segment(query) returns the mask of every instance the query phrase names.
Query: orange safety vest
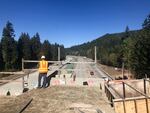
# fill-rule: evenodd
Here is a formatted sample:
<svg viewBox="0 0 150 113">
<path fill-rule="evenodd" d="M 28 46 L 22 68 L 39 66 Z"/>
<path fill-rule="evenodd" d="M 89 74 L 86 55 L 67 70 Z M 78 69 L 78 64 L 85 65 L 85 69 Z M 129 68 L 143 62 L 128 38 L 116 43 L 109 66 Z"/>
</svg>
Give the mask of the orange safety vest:
<svg viewBox="0 0 150 113">
<path fill-rule="evenodd" d="M 42 60 L 41 62 L 40 60 L 39 67 L 39 73 L 47 73 L 48 71 L 48 61 Z"/>
</svg>

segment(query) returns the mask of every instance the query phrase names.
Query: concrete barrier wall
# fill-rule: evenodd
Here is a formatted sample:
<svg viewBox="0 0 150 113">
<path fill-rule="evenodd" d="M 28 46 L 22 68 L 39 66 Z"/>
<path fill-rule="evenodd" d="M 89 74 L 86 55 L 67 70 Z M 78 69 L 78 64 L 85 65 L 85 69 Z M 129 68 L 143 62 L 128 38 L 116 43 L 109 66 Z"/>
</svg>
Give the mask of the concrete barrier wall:
<svg viewBox="0 0 150 113">
<path fill-rule="evenodd" d="M 105 88 L 104 87 L 104 80 L 100 78 L 76 78 L 75 82 L 73 79 L 74 78 L 65 78 L 67 79 L 61 78 L 52 78 L 50 84 L 51 85 L 62 85 L 75 86 L 73 85 L 79 86 L 83 86 L 83 84 L 84 82 L 86 86 L 86 82 L 89 87 L 94 87 L 92 86 L 97 87 Z"/>
</svg>

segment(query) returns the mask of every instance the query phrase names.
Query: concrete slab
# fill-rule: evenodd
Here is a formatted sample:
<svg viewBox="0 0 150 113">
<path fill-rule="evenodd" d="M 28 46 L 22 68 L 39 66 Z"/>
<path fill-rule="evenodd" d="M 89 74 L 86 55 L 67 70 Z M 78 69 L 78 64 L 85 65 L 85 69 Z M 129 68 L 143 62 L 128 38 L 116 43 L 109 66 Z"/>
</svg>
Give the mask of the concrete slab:
<svg viewBox="0 0 150 113">
<path fill-rule="evenodd" d="M 22 78 L 21 78 L 19 79 L 18 79 L 12 82 L 5 84 L 0 87 L 0 95 L 6 95 L 8 91 L 9 91 L 11 95 L 18 95 L 22 94 L 23 89 L 22 84 Z"/>
</svg>

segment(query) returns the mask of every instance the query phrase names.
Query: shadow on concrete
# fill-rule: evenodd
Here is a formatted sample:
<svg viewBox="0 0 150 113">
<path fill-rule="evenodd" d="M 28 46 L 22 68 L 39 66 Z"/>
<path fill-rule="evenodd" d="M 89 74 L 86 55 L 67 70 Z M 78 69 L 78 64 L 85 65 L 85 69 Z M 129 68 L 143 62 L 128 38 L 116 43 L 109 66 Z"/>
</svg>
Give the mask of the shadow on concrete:
<svg viewBox="0 0 150 113">
<path fill-rule="evenodd" d="M 88 83 L 89 82 L 85 81 L 84 80 L 83 85 L 88 85 Z"/>
<path fill-rule="evenodd" d="M 51 74 L 47 76 L 47 87 L 51 86 L 50 85 L 51 78 L 56 76 L 58 73 L 58 71 L 56 71 Z"/>
</svg>

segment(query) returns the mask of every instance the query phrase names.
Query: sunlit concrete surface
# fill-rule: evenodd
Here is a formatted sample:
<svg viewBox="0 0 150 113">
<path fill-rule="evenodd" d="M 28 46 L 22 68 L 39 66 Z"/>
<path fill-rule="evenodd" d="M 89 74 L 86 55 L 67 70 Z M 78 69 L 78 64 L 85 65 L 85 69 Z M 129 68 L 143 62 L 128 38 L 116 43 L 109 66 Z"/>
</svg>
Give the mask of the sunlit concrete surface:
<svg viewBox="0 0 150 113">
<path fill-rule="evenodd" d="M 18 95 L 22 94 L 23 88 L 22 82 L 22 78 L 20 78 L 18 79 L 13 81 L 5 84 L 1 86 L 0 87 L 0 95 L 6 95 L 8 91 L 9 91 L 11 95 Z"/>
<path fill-rule="evenodd" d="M 9 91 L 11 95 L 18 95 L 22 94 L 23 90 L 23 78 L 18 78 L 20 79 L 17 79 L 11 82 L 5 84 L 1 86 L 0 87 L 0 95 L 6 95 L 8 91 Z M 38 71 L 35 72 L 28 75 L 24 76 L 24 81 L 28 83 L 29 84 L 25 84 L 25 87 L 29 88 L 30 90 L 37 87 L 38 83 L 38 75 L 39 75 Z M 53 67 L 48 73 L 47 75 L 49 75 L 56 71 L 57 67 Z"/>
</svg>

